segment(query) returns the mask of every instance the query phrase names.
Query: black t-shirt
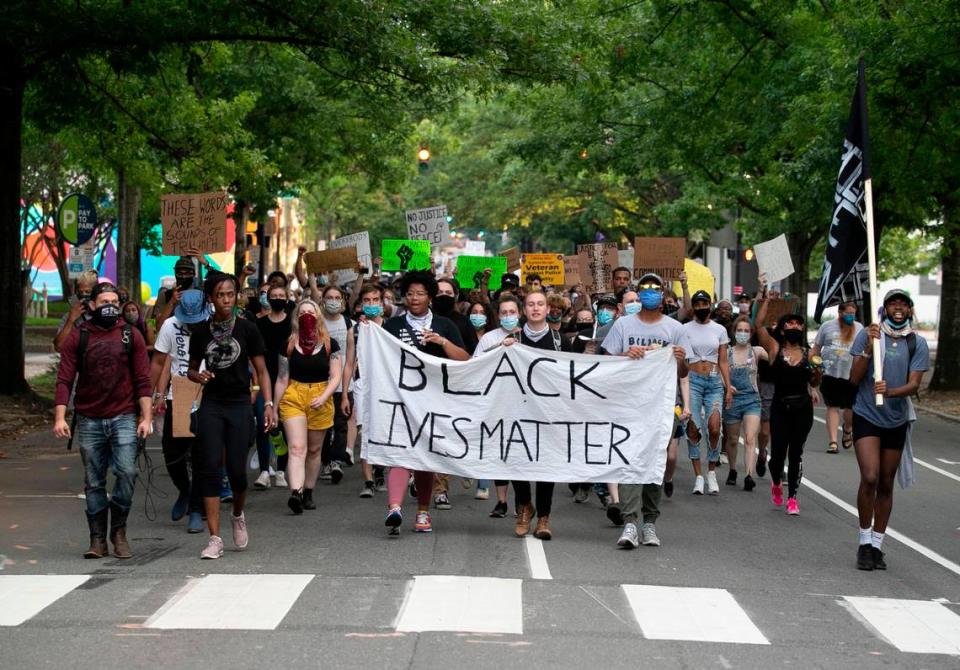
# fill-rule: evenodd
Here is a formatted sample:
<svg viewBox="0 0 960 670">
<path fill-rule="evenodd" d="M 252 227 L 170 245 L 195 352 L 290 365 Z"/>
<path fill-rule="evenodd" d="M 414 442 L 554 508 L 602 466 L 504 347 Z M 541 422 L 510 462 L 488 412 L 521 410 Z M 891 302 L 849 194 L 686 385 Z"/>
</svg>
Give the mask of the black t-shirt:
<svg viewBox="0 0 960 670">
<path fill-rule="evenodd" d="M 331 338 L 330 345 L 330 354 L 328 355 L 323 344 L 319 343 L 314 353 L 310 355 L 302 354 L 295 346 L 291 351 L 289 359 L 289 372 L 291 380 L 303 383 L 314 383 L 327 382 L 329 378 L 330 359 L 341 351 L 336 340 Z"/>
<path fill-rule="evenodd" d="M 278 374 L 279 356 L 286 352 L 288 342 L 291 332 L 291 316 L 287 313 L 281 322 L 274 322 L 270 320 L 269 315 L 265 315 L 256 319 L 256 324 L 264 342 L 266 367 L 271 378 L 271 383 L 275 384 Z"/>
<path fill-rule="evenodd" d="M 215 341 L 209 326 L 202 328 L 190 337 L 190 359 L 192 364 L 205 361 L 207 369 L 216 375 L 204 387 L 204 396 L 227 401 L 249 401 L 250 393 L 250 358 L 264 354 L 264 343 L 259 331 L 252 322 L 236 318 L 233 333 Z"/>
<path fill-rule="evenodd" d="M 570 342 L 563 338 L 559 332 L 549 328 L 547 333 L 536 342 L 527 337 L 526 333 L 521 330 L 520 339 L 520 343 L 534 348 L 553 351 L 571 352 L 571 347 Z"/>
<path fill-rule="evenodd" d="M 410 327 L 405 315 L 391 318 L 384 322 L 383 327 L 387 332 L 408 345 L 413 346 L 428 354 L 443 358 L 448 358 L 439 344 L 421 344 L 419 332 Z M 433 313 L 430 329 L 463 349 L 464 344 L 459 331 L 455 324 L 446 318 Z"/>
<path fill-rule="evenodd" d="M 771 364 L 765 360 L 758 360 L 757 363 L 758 377 L 758 381 L 762 382 L 771 383 L 775 381 L 774 375 L 771 368 Z M 759 339 L 755 332 L 751 338 L 751 346 L 760 346 Z M 768 333 L 773 334 L 772 332 L 768 327 Z"/>
<path fill-rule="evenodd" d="M 462 347 L 472 356 L 478 344 L 478 339 L 475 328 L 470 322 L 468 317 L 456 311 L 454 311 L 443 317 L 451 320 L 460 333 L 463 344 Z"/>
</svg>

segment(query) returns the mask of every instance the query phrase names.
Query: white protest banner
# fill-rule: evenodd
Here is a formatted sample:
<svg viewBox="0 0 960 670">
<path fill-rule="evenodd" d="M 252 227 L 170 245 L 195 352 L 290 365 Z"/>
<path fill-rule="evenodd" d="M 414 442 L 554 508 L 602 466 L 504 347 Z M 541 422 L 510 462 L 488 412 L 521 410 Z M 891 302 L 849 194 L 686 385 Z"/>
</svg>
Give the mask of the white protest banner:
<svg viewBox="0 0 960 670">
<path fill-rule="evenodd" d="M 351 247 L 356 247 L 358 261 L 361 267 L 368 268 L 365 276 L 369 276 L 372 260 L 369 232 L 365 231 L 338 237 L 327 245 L 329 249 L 337 249 Z M 334 273 L 333 282 L 339 286 L 357 279 L 358 274 L 355 270 L 338 270 Z"/>
<path fill-rule="evenodd" d="M 677 367 L 669 346 L 637 360 L 616 356 L 592 356 L 540 350 L 520 345 L 497 348 L 477 358 L 461 362 L 435 358 L 405 344 L 377 326 L 361 324 L 358 349 L 364 382 L 360 401 L 364 456 L 370 463 L 483 479 L 567 482 L 662 483 L 667 446 L 673 430 Z"/>
<path fill-rule="evenodd" d="M 754 245 L 754 250 L 760 273 L 765 273 L 768 284 L 787 278 L 795 272 L 785 233 L 781 235 L 769 241 Z"/>
<path fill-rule="evenodd" d="M 440 205 L 435 207 L 406 211 L 405 214 L 409 240 L 428 240 L 432 247 L 449 244 L 449 224 L 447 220 L 447 205 Z"/>
<path fill-rule="evenodd" d="M 475 256 L 484 256 L 486 253 L 485 242 L 482 240 L 466 240 L 465 245 L 465 254 Z"/>
</svg>

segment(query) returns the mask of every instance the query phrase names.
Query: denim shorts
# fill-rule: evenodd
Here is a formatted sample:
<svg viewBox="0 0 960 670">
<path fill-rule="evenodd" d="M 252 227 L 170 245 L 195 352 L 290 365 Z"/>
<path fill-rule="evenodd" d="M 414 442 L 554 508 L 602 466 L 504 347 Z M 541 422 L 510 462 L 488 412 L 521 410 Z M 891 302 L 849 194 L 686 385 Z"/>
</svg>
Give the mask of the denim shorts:
<svg viewBox="0 0 960 670">
<path fill-rule="evenodd" d="M 740 423 L 745 416 L 761 416 L 761 401 L 759 393 L 755 391 L 750 391 L 746 392 L 739 392 L 734 395 L 732 406 L 724 409 L 723 420 L 725 424 Z"/>
</svg>

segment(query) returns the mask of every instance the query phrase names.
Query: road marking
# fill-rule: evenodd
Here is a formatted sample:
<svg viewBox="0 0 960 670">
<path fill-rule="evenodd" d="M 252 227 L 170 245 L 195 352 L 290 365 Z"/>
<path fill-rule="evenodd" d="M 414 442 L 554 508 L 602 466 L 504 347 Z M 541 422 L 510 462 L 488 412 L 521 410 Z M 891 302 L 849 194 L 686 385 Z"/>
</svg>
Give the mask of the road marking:
<svg viewBox="0 0 960 670">
<path fill-rule="evenodd" d="M 947 460 L 942 458 L 935 459 L 947 465 L 960 465 L 960 462 Z"/>
<path fill-rule="evenodd" d="M 89 575 L 0 575 L 0 601 L 3 605 L 0 609 L 0 626 L 16 626 L 22 624 L 59 599 L 69 593 L 89 579 Z"/>
<path fill-rule="evenodd" d="M 908 537 L 888 526 L 885 535 L 898 541 L 921 554 L 957 575 L 960 576 L 960 566 L 940 554 Z M 808 477 L 803 477 L 802 486 L 806 487 L 858 518 L 858 509 L 811 481 Z"/>
<path fill-rule="evenodd" d="M 939 603 L 927 601 L 861 597 L 844 597 L 846 601 L 885 639 L 902 652 L 960 655 L 960 617 Z"/>
<path fill-rule="evenodd" d="M 416 576 L 402 606 L 395 630 L 402 632 L 448 631 L 457 632 L 522 634 L 522 581 L 517 579 L 452 576 Z"/>
<path fill-rule="evenodd" d="M 524 539 L 524 545 L 528 563 L 530 570 L 531 578 L 541 580 L 551 580 L 552 576 L 547 561 L 542 541 L 527 535 Z"/>
<path fill-rule="evenodd" d="M 281 622 L 309 582 L 313 579 L 313 575 L 245 574 L 210 575 L 190 582 L 144 623 L 144 628 L 171 629 L 223 629 L 246 630 L 274 630 Z"/>
<path fill-rule="evenodd" d="M 685 640 L 768 645 L 769 642 L 729 592 L 723 589 L 674 587 L 623 584 L 622 587 L 644 636 L 649 639 Z"/>
<path fill-rule="evenodd" d="M 933 465 L 915 457 L 913 458 L 914 462 L 919 465 L 920 465 L 940 474 L 956 481 L 960 482 L 960 476 Z"/>
</svg>

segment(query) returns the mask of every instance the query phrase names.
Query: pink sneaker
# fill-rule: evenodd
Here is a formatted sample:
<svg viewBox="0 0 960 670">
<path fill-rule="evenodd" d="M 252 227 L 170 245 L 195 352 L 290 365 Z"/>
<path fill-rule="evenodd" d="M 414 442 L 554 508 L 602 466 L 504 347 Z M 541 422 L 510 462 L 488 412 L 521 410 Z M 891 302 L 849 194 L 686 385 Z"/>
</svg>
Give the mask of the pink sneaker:
<svg viewBox="0 0 960 670">
<path fill-rule="evenodd" d="M 233 540 L 235 545 L 238 550 L 242 550 L 246 548 L 248 544 L 248 535 L 246 526 L 244 513 L 242 511 L 239 517 L 231 515 L 233 534 Z"/>
<path fill-rule="evenodd" d="M 796 498 L 789 498 L 787 502 L 786 511 L 787 515 L 799 515 L 800 511 L 798 503 Z"/>
<path fill-rule="evenodd" d="M 207 545 L 201 553 L 201 559 L 205 559 L 212 560 L 221 558 L 223 554 L 223 544 L 222 539 L 218 536 L 210 536 L 209 540 Z"/>
<path fill-rule="evenodd" d="M 771 482 L 770 491 L 771 489 L 771 498 L 772 502 L 775 506 L 779 507 L 783 505 L 783 489 L 782 485 L 778 485 Z"/>
</svg>

